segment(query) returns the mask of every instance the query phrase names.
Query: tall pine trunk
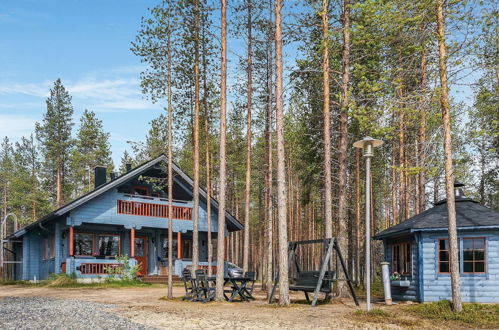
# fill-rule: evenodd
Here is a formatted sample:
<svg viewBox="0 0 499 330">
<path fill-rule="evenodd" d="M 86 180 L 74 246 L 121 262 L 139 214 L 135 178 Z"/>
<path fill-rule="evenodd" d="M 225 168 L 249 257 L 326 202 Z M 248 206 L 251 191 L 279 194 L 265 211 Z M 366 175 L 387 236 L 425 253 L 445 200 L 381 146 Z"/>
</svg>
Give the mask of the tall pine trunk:
<svg viewBox="0 0 499 330">
<path fill-rule="evenodd" d="M 171 73 L 171 32 L 170 25 L 168 25 L 167 46 L 167 88 L 168 104 L 167 108 L 168 114 L 168 151 L 167 149 L 168 157 L 168 229 L 168 293 L 167 295 L 169 299 L 173 299 L 173 280 L 172 276 L 173 266 L 173 234 L 172 230 L 173 224 L 173 181 L 172 160 L 173 156 L 172 147 L 172 104 Z"/>
<path fill-rule="evenodd" d="M 338 160 L 339 165 L 338 172 L 338 178 L 339 182 L 338 187 L 339 191 L 338 195 L 339 199 L 338 206 L 338 230 L 337 234 L 340 249 L 342 253 L 346 253 L 348 249 L 347 208 L 347 178 L 348 174 L 347 153 L 348 122 L 349 100 L 349 90 L 350 70 L 349 66 L 350 50 L 350 29 L 349 0 L 343 0 L 343 13 L 342 17 L 343 31 L 342 68 L 341 99 L 341 107 L 339 119 Z M 348 296 L 346 281 L 340 280 L 337 285 L 337 294 L 340 296 Z M 340 269 L 339 276 L 342 280 L 345 277 L 341 268 L 337 268 Z"/>
<path fill-rule="evenodd" d="M 59 164 L 56 169 L 56 206 L 58 207 L 62 206 L 63 202 L 62 183 L 62 166 Z"/>
<path fill-rule="evenodd" d="M 273 277 L 273 207 L 272 191 L 273 187 L 273 156 L 272 139 L 273 117 L 273 83 L 273 73 L 272 64 L 273 66 L 272 41 L 273 37 L 272 28 L 272 2 L 269 0 L 269 26 L 267 46 L 267 98 L 266 121 L 265 127 L 266 161 L 266 179 L 265 188 L 267 209 L 265 210 L 266 236 L 266 246 L 265 250 L 266 258 L 266 281 L 265 285 L 267 292 L 268 299 L 271 293 Z"/>
<path fill-rule="evenodd" d="M 192 271 L 193 275 L 199 264 L 199 234 L 198 230 L 199 222 L 199 125 L 200 103 L 199 68 L 199 0 L 195 0 L 195 10 L 194 17 L 195 15 L 194 38 L 195 49 L 194 70 L 195 97 L 194 104 L 194 128 L 193 141 L 194 145 L 193 156 L 193 200 L 194 198 L 193 207 L 193 230 L 192 265 Z"/>
<path fill-rule="evenodd" d="M 426 178 L 425 164 L 426 162 L 426 119 L 428 104 L 427 95 L 427 52 L 423 45 L 420 68 L 421 82 L 420 111 L 419 110 L 420 118 L 420 123 L 418 133 L 418 152 L 419 150 L 418 159 L 421 167 L 418 174 L 419 195 L 418 198 L 418 208 L 421 213 L 426 209 L 426 198 L 425 194 Z"/>
<path fill-rule="evenodd" d="M 249 256 L 250 212 L 251 184 L 251 155 L 252 115 L 252 26 L 251 11 L 252 7 L 251 0 L 247 0 L 248 9 L 247 20 L 248 39 L 247 62 L 247 73 L 248 77 L 247 94 L 247 130 L 246 153 L 246 169 L 245 208 L 244 221 L 245 225 L 244 234 L 243 265 L 244 272 L 248 271 Z"/>
<path fill-rule="evenodd" d="M 330 96 L 329 73 L 329 33 L 328 10 L 328 0 L 322 0 L 322 38 L 322 62 L 323 84 L 323 133 L 324 155 L 324 224 L 326 237 L 332 237 L 332 194 L 331 151 L 330 110 Z"/>
<path fill-rule="evenodd" d="M 225 246 L 224 242 L 225 224 L 225 210 L 226 188 L 226 98 L 227 60 L 227 32 L 226 13 L 227 5 L 226 0 L 221 0 L 221 74 L 220 109 L 220 149 L 219 153 L 220 171 L 219 169 L 220 180 L 218 215 L 217 252 L 217 264 L 216 287 L 216 300 L 220 301 L 224 301 L 224 260 Z"/>
<path fill-rule="evenodd" d="M 462 308 L 460 289 L 460 280 L 459 267 L 457 230 L 456 217 L 454 187 L 454 173 L 452 157 L 451 124 L 451 120 L 448 90 L 447 75 L 445 33 L 444 0 L 437 0 L 436 7 L 438 44 L 439 50 L 439 72 L 441 89 L 440 92 L 440 103 L 442 114 L 443 124 L 444 146 L 445 178 L 445 186 L 447 202 L 449 244 L 450 262 L 452 301 L 452 307 L 454 311 L 461 312 Z"/>
<path fill-rule="evenodd" d="M 275 0 L 275 37 L 276 75 L 275 90 L 276 98 L 276 120 L 277 142 L 277 193 L 278 215 L 278 231 L 279 269 L 279 305 L 286 306 L 290 304 L 289 294 L 288 271 L 288 259 L 287 220 L 287 205 L 285 167 L 284 120 L 283 77 L 282 46 L 282 33 L 281 0 Z"/>
</svg>

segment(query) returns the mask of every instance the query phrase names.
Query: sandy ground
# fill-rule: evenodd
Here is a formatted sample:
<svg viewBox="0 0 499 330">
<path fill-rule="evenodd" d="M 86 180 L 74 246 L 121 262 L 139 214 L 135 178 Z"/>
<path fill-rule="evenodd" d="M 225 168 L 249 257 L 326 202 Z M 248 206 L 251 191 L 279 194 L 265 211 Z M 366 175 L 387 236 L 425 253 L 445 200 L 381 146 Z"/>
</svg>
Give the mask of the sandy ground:
<svg viewBox="0 0 499 330">
<path fill-rule="evenodd" d="M 394 324 L 369 324 L 356 321 L 350 314 L 358 308 L 350 301 L 340 301 L 336 300 L 332 303 L 320 305 L 314 308 L 304 304 L 294 304 L 289 307 L 281 308 L 267 304 L 264 295 L 257 291 L 255 295 L 257 299 L 251 302 L 218 303 L 214 302 L 206 303 L 180 301 L 180 299 L 169 300 L 159 299 L 166 296 L 166 287 L 128 288 L 79 288 L 69 289 L 41 287 L 11 286 L 0 286 L 0 298 L 5 297 L 46 297 L 62 299 L 75 299 L 112 304 L 116 305 L 114 312 L 121 316 L 129 317 L 132 321 L 154 328 L 181 329 L 311 329 L 361 329 L 370 328 L 374 329 L 401 328 Z M 184 292 L 183 288 L 177 286 L 174 291 L 174 297 L 181 297 Z M 303 296 L 298 293 L 291 296 L 295 299 L 302 300 Z"/>
</svg>

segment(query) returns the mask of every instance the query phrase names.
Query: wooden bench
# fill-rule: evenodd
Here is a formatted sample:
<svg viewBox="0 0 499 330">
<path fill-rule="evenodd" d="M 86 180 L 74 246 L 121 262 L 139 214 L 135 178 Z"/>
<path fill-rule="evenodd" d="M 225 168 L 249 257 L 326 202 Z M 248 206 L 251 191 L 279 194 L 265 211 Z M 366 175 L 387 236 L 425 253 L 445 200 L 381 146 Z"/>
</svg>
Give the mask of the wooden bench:
<svg viewBox="0 0 499 330">
<path fill-rule="evenodd" d="M 308 293 L 315 292 L 318 283 L 320 271 L 304 271 L 299 273 L 295 283 L 288 288 L 293 291 L 303 291 L 308 302 L 310 301 L 309 298 Z M 332 291 L 332 282 L 336 281 L 336 275 L 335 271 L 327 271 L 325 274 L 319 291 L 326 294 L 326 298 Z"/>
</svg>

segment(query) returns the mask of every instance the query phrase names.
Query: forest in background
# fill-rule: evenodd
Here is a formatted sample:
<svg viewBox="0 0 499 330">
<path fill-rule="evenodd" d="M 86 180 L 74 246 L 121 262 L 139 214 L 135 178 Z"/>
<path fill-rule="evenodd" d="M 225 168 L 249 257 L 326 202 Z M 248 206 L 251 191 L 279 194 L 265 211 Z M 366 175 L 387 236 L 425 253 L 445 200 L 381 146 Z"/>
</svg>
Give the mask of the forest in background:
<svg viewBox="0 0 499 330">
<path fill-rule="evenodd" d="M 364 160 L 352 143 L 368 135 L 386 142 L 374 152 L 372 174 L 373 234 L 427 209 L 445 197 L 443 137 L 440 97 L 438 42 L 434 1 L 343 0 L 339 1 L 283 1 L 282 15 L 283 61 L 283 122 L 287 235 L 290 240 L 340 236 L 346 245 L 349 268 L 357 283 L 362 283 L 364 186 Z M 259 279 L 268 279 L 278 258 L 277 180 L 278 150 L 276 127 L 276 81 L 275 1 L 240 0 L 228 2 L 228 53 L 226 206 L 249 230 L 230 234 L 228 260 L 258 272 Z M 173 160 L 217 199 L 220 189 L 219 165 L 221 87 L 220 82 L 220 2 L 212 0 L 164 0 L 150 10 L 131 44 L 131 51 L 145 63 L 147 69 L 140 76 L 145 97 L 166 106 L 169 85 L 172 90 L 173 138 Z M 166 112 L 144 128 L 144 141 L 132 141 L 119 166 L 112 163 L 108 134 L 93 111 L 86 110 L 75 128 L 70 94 L 57 79 L 46 102 L 46 113 L 31 135 L 13 143 L 5 136 L 0 149 L 0 172 L 1 216 L 14 211 L 23 226 L 92 189 L 93 168 L 98 165 L 123 172 L 125 163 L 139 164 L 167 151 L 168 126 Z M 499 209 L 499 40 L 497 3 L 477 1 L 447 1 L 446 5 L 448 78 L 451 91 L 452 145 L 456 179 L 466 184 L 465 193 L 487 206 Z M 316 251 L 301 256 L 309 267 L 317 266 Z M 373 254 L 377 264 L 382 255 L 378 245 Z M 167 64 L 169 51 L 173 62 Z"/>
</svg>

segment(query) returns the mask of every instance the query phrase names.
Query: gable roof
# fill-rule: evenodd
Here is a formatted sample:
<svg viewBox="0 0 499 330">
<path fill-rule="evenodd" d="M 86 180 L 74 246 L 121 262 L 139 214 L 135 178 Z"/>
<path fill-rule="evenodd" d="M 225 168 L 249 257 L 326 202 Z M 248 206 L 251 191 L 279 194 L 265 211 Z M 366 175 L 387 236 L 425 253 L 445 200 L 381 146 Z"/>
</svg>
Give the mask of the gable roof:
<svg viewBox="0 0 499 330">
<path fill-rule="evenodd" d="M 418 231 L 437 230 L 448 230 L 447 201 L 443 200 L 435 204 L 435 206 L 425 211 L 402 222 L 383 231 L 374 236 L 375 239 L 379 239 L 392 236 L 398 236 Z M 477 202 L 469 198 L 456 196 L 455 202 L 456 210 L 456 220 L 458 229 L 470 229 L 478 227 L 484 228 L 499 228 L 499 211 L 494 210 L 481 205 Z"/>
<path fill-rule="evenodd" d="M 53 219 L 64 215 L 77 207 L 82 205 L 88 201 L 93 199 L 110 190 L 123 184 L 151 168 L 162 161 L 167 162 L 167 157 L 163 153 L 161 155 L 151 160 L 140 165 L 128 172 L 121 175 L 115 179 L 104 184 L 72 201 L 56 210 L 55 210 L 36 221 L 21 229 L 14 233 L 11 237 L 19 237 L 23 235 L 28 231 L 44 223 Z M 225 210 L 225 214 L 227 221 L 227 229 L 234 231 L 243 229 L 245 227 L 229 212 Z M 193 185 L 193 181 L 177 164 L 173 163 L 172 169 L 188 184 L 192 187 Z M 207 196 L 206 191 L 200 187 L 199 189 L 200 195 L 206 202 Z M 211 197 L 211 203 L 214 208 L 218 210 L 218 201 Z"/>
</svg>

